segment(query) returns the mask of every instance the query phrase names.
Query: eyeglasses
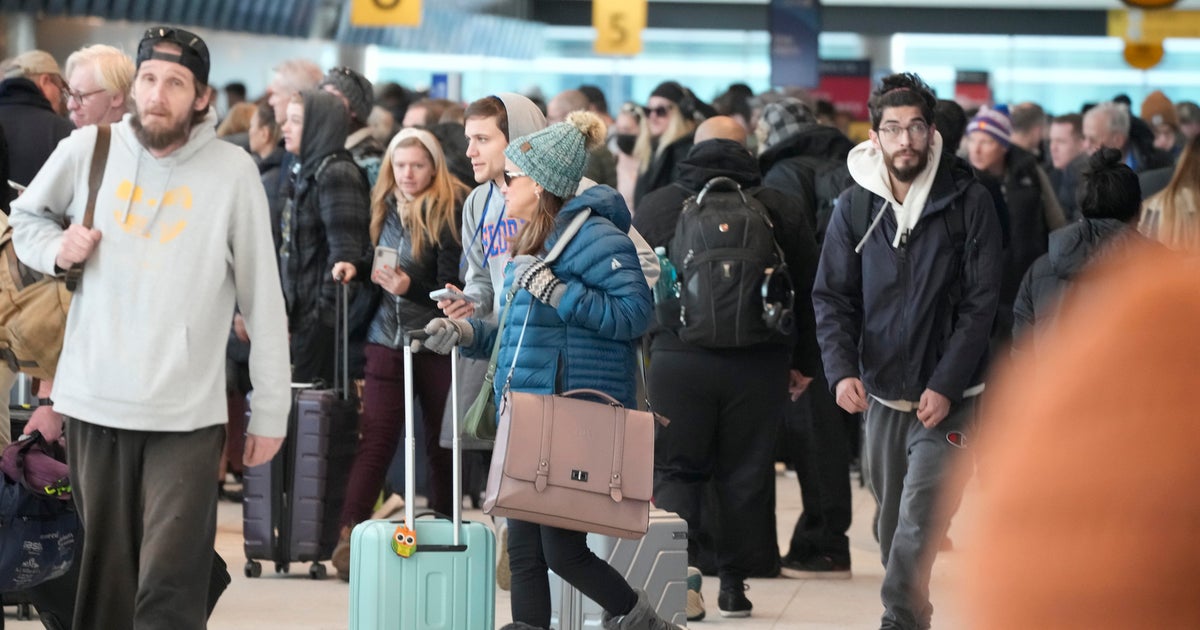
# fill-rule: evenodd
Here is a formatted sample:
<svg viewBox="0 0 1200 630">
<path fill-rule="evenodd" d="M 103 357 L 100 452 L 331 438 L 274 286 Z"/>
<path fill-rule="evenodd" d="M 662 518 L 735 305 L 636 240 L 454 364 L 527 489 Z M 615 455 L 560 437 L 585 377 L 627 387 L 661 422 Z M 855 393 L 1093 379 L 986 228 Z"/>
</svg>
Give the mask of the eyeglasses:
<svg viewBox="0 0 1200 630">
<path fill-rule="evenodd" d="M 106 91 L 103 87 L 89 92 L 78 92 L 68 87 L 65 90 L 69 97 L 74 100 L 77 106 L 83 106 L 86 99 L 92 96 Z"/>
<path fill-rule="evenodd" d="M 505 186 L 511 186 L 513 180 L 523 177 L 529 177 L 526 173 L 517 171 L 515 172 L 505 171 L 504 176 Z"/>
<path fill-rule="evenodd" d="M 890 140 L 894 140 L 899 139 L 901 133 L 906 132 L 911 140 L 924 140 L 929 134 L 930 128 L 928 124 L 922 121 L 916 121 L 905 127 L 895 124 L 883 126 L 879 128 L 879 133 L 886 138 Z"/>
<path fill-rule="evenodd" d="M 646 111 L 649 116 L 658 117 L 665 117 L 671 112 L 671 107 L 667 106 L 659 106 L 652 108 L 647 108 Z"/>
</svg>

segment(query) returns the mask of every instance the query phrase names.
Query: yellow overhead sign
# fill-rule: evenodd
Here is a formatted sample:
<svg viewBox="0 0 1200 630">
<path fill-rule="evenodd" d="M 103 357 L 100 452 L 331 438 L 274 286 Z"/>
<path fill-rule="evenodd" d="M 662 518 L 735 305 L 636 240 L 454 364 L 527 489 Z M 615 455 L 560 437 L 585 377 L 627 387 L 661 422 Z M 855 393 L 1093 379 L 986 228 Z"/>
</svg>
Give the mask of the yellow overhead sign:
<svg viewBox="0 0 1200 630">
<path fill-rule="evenodd" d="M 643 47 L 641 36 L 647 24 L 647 0 L 593 0 L 593 25 L 598 32 L 594 45 L 594 50 L 597 54 L 620 55 L 635 55 L 641 52 Z"/>
<path fill-rule="evenodd" d="M 1109 10 L 1108 15 L 1108 36 L 1151 42 L 1159 42 L 1167 38 L 1200 38 L 1200 11 L 1183 10 L 1143 11 Z"/>
<path fill-rule="evenodd" d="M 421 22 L 422 8 L 422 0 L 352 0 L 350 22 L 354 26 L 377 27 L 402 26 L 419 26 Z"/>
</svg>

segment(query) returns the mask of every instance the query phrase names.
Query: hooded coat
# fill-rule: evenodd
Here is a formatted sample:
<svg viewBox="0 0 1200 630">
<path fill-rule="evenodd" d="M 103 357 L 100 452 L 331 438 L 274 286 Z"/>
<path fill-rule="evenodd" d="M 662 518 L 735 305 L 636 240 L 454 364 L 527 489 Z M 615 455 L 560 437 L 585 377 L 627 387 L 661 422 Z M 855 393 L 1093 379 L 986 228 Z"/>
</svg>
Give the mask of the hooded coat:
<svg viewBox="0 0 1200 630">
<path fill-rule="evenodd" d="M 594 186 L 570 199 L 556 216 L 555 227 L 544 246 L 548 252 L 577 213 L 588 207 L 592 213 L 550 267 L 567 288 L 557 309 L 532 297 L 528 291 L 517 291 L 507 312 L 497 362 L 495 389 L 497 406 L 510 373 L 512 390 L 548 394 L 583 388 L 597 389 L 610 395 L 629 408 L 635 407 L 635 341 L 645 332 L 653 314 L 651 295 L 634 246 L 627 234 L 631 217 L 618 191 L 606 186 Z M 470 319 L 474 332 L 473 343 L 464 349 L 465 355 L 486 360 L 494 344 L 498 325 L 490 320 Z M 503 277 L 506 294 L 513 280 L 510 268 Z"/>
<path fill-rule="evenodd" d="M 316 323 L 332 328 L 335 322 L 337 285 L 330 272 L 335 261 L 357 261 L 369 252 L 369 194 L 366 178 L 344 147 L 349 121 L 344 105 L 336 96 L 322 91 L 312 91 L 304 95 L 304 120 L 299 158 L 291 179 L 291 196 L 283 210 L 280 264 L 291 330 L 307 328 Z"/>
<path fill-rule="evenodd" d="M 1013 338 L 1017 339 L 1028 328 L 1052 320 L 1064 298 L 1067 289 L 1084 269 L 1098 257 L 1109 251 L 1145 240 L 1130 224 L 1112 218 L 1087 218 L 1052 233 L 1049 239 L 1049 251 L 1036 260 L 1025 275 L 1017 294 L 1014 308 Z"/>
<path fill-rule="evenodd" d="M 871 216 L 880 216 L 879 224 L 867 233 L 861 254 L 855 252 L 856 236 L 850 222 L 851 194 L 863 194 L 861 181 L 839 198 L 825 239 L 813 292 L 818 334 L 829 386 L 834 389 L 843 378 L 860 377 L 868 394 L 887 401 L 918 401 L 926 387 L 957 403 L 968 389 L 983 383 L 989 337 L 999 297 L 1001 233 L 989 192 L 978 182 L 965 162 L 946 153 L 940 161 L 927 198 L 906 238 L 899 240 L 896 213 L 876 196 L 871 203 Z M 944 214 L 951 210 L 962 213 L 966 239 L 960 250 L 951 237 Z M 867 165 L 851 165 L 850 172 L 884 168 L 881 162 Z M 854 162 L 858 148 L 849 157 Z"/>
<path fill-rule="evenodd" d="M 797 325 L 797 336 L 794 341 L 791 365 L 806 375 L 819 371 L 819 352 L 816 342 L 811 297 L 811 288 L 820 252 L 811 227 L 803 215 L 803 203 L 792 195 L 773 188 L 760 188 L 762 181 L 756 160 L 743 145 L 730 140 L 714 139 L 694 145 L 685 160 L 681 161 L 679 178 L 671 185 L 653 192 L 645 197 L 635 217 L 634 226 L 653 247 L 669 247 L 685 200 L 699 192 L 709 180 L 720 176 L 732 178 L 745 190 L 753 189 L 753 195 L 764 205 L 776 227 L 775 236 L 787 262 L 795 293 L 794 311 Z M 653 332 L 652 349 L 685 349 L 689 347 L 670 331 L 662 329 Z"/>
<path fill-rule="evenodd" d="M 23 185 L 28 185 L 62 139 L 70 135 L 74 128 L 70 121 L 55 113 L 52 107 L 35 83 L 23 76 L 0 81 L 0 124 L 6 137 L 9 149 L 9 178 Z"/>
</svg>

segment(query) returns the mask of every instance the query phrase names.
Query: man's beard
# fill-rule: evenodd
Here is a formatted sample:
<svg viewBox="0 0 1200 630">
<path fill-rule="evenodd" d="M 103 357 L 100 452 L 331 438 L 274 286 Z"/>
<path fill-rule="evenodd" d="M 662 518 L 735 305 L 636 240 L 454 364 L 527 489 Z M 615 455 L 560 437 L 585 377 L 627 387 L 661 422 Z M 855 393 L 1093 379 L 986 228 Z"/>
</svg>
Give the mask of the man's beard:
<svg viewBox="0 0 1200 630">
<path fill-rule="evenodd" d="M 911 183 L 928 165 L 930 149 L 928 148 L 923 152 L 912 151 L 917 154 L 917 162 L 910 167 L 899 168 L 895 166 L 894 154 L 890 154 L 885 151 L 883 151 L 885 165 L 893 178 L 900 182 L 907 183 Z"/>
<path fill-rule="evenodd" d="M 140 118 L 140 112 L 135 111 L 131 119 L 131 124 L 140 143 L 147 148 L 153 150 L 163 150 L 186 140 L 189 136 L 192 124 L 190 116 L 184 118 L 177 123 L 165 129 L 152 130 L 145 127 Z"/>
</svg>

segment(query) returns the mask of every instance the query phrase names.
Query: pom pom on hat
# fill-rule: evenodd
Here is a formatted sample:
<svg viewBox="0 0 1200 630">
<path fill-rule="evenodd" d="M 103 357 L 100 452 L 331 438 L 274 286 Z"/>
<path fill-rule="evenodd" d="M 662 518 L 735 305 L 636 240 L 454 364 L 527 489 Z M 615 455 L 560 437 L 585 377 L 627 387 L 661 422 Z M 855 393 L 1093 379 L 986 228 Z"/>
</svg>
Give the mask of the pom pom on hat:
<svg viewBox="0 0 1200 630">
<path fill-rule="evenodd" d="M 588 151 L 600 146 L 604 141 L 606 130 L 604 123 L 594 113 L 578 111 L 568 115 L 565 122 L 555 124 L 537 132 L 512 140 L 505 151 L 505 156 L 527 175 L 547 191 L 561 198 L 566 198 L 574 193 L 583 177 Z"/>
<path fill-rule="evenodd" d="M 971 120 L 967 128 L 967 135 L 977 131 L 982 131 L 992 136 L 1007 148 L 1012 143 L 1012 124 L 1006 108 L 1001 105 L 991 109 L 985 106 L 979 110 L 975 117 Z"/>
</svg>

